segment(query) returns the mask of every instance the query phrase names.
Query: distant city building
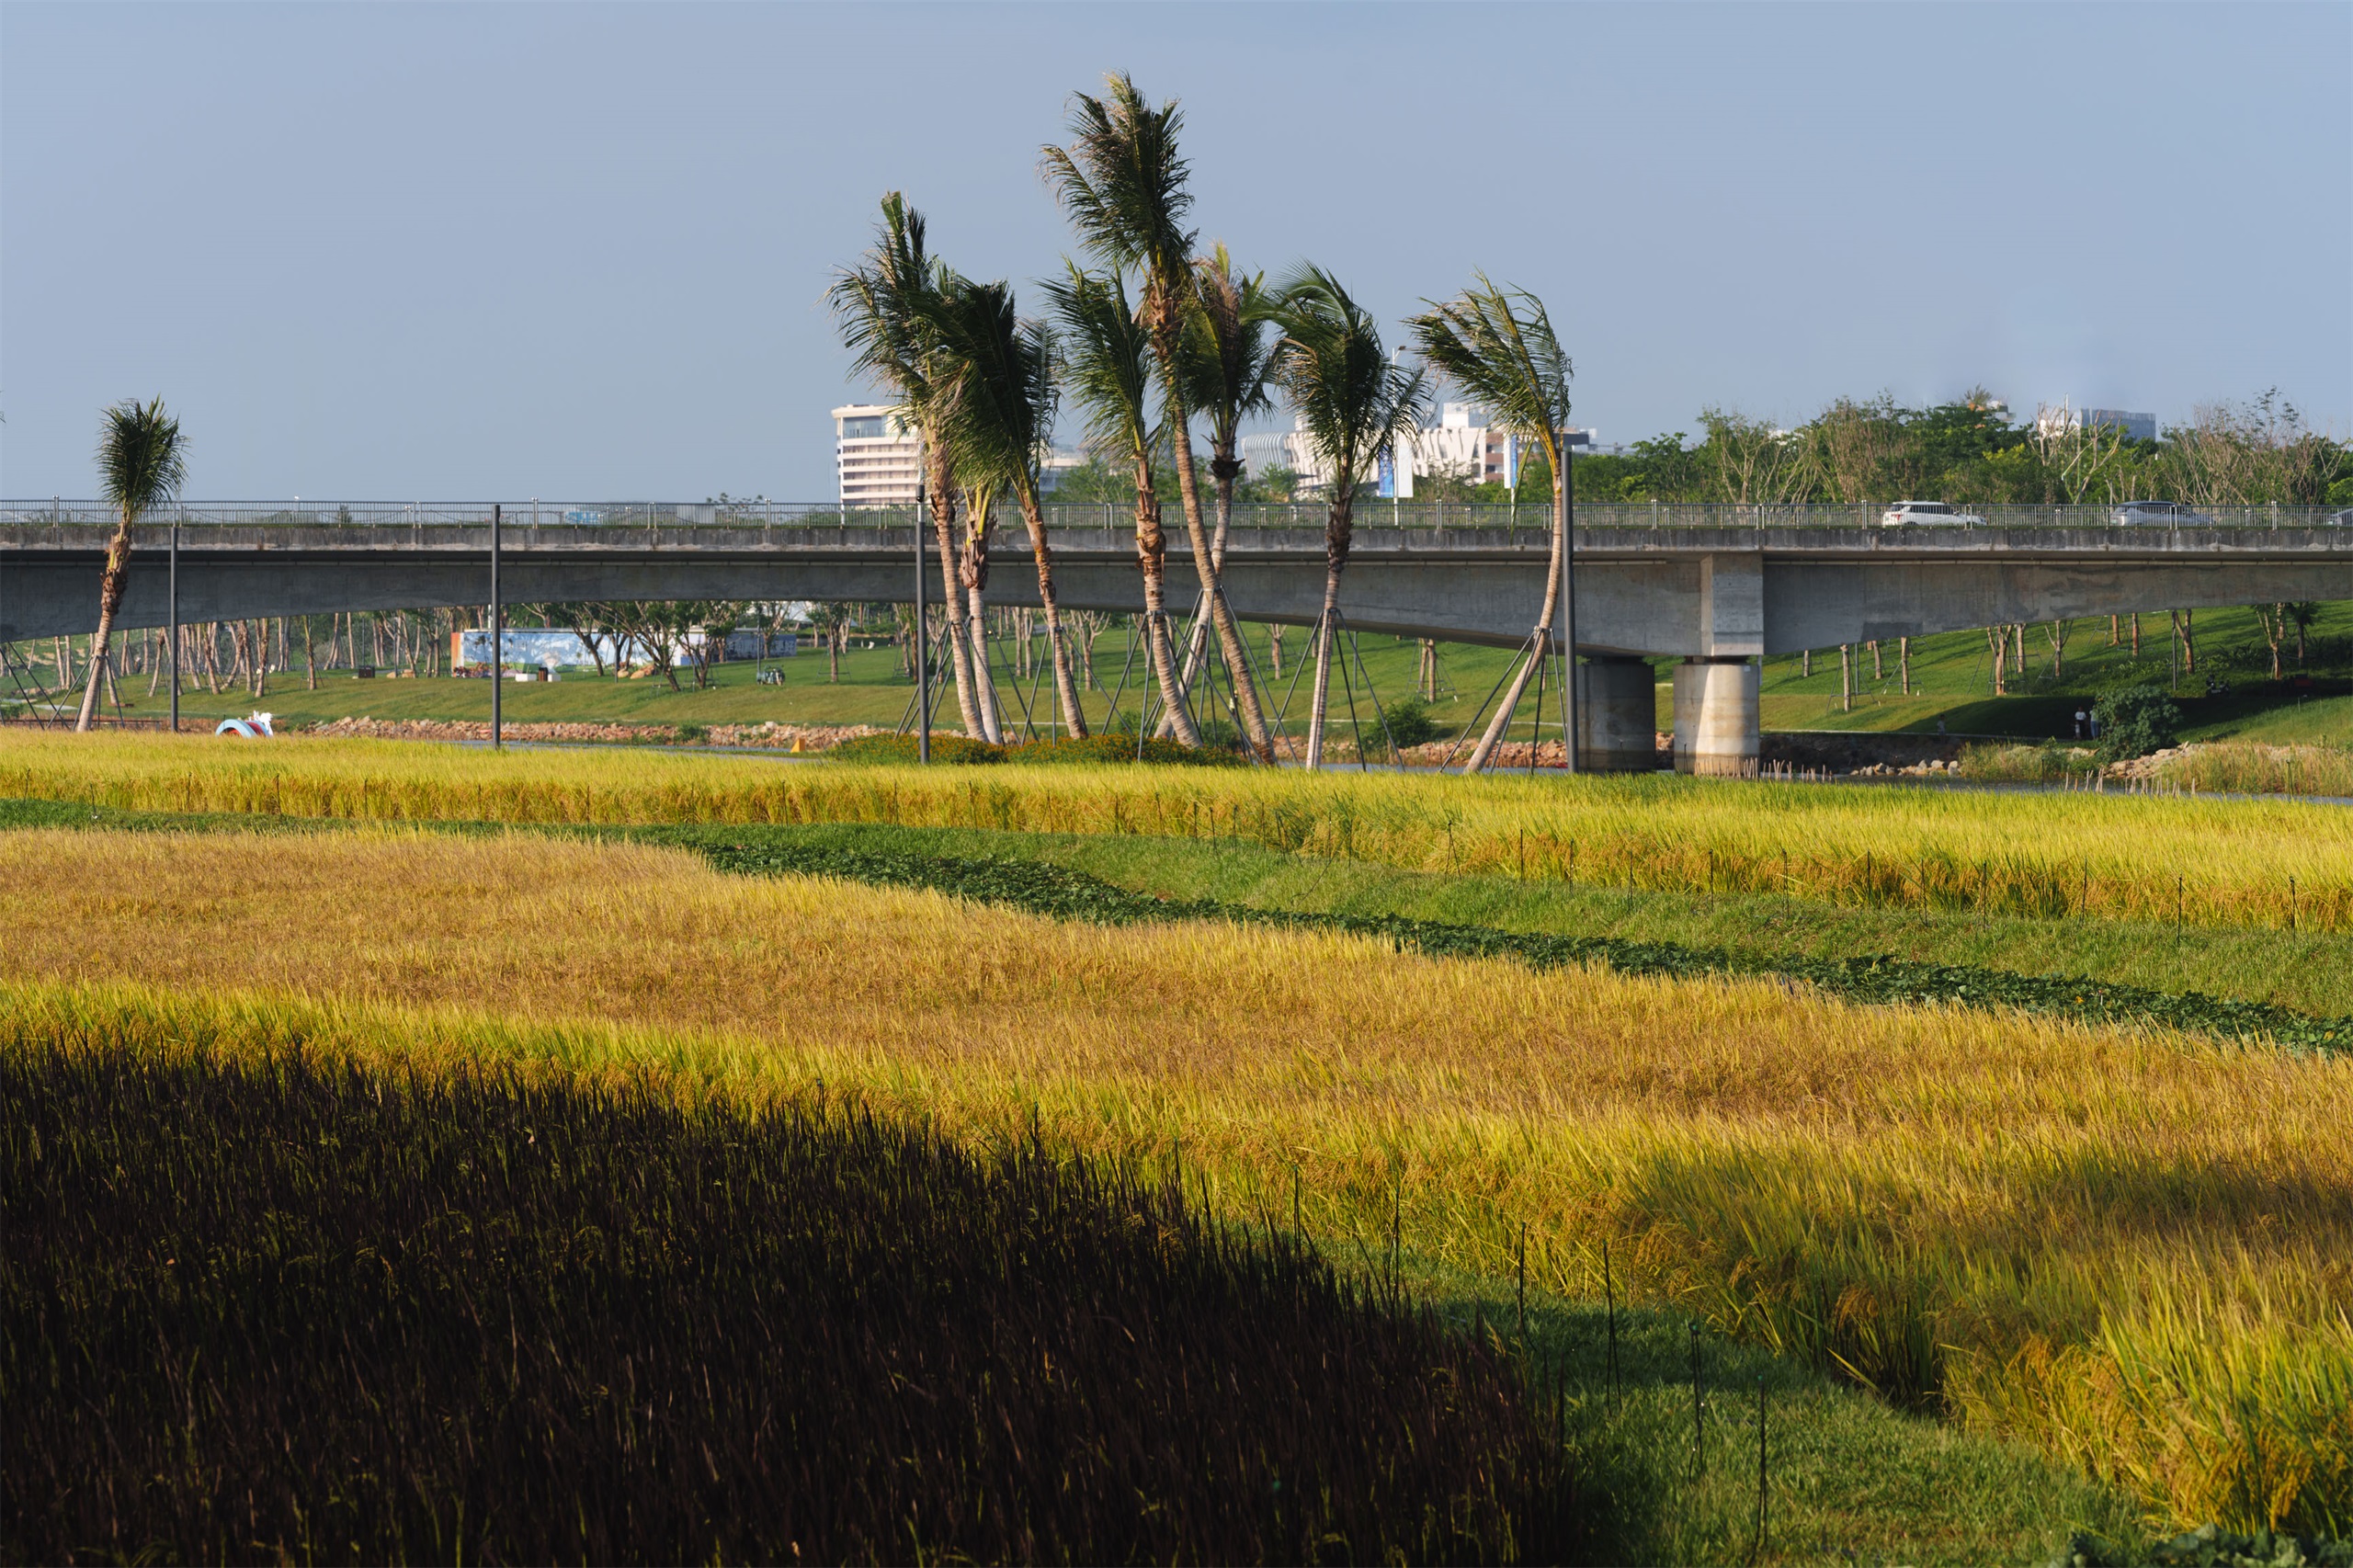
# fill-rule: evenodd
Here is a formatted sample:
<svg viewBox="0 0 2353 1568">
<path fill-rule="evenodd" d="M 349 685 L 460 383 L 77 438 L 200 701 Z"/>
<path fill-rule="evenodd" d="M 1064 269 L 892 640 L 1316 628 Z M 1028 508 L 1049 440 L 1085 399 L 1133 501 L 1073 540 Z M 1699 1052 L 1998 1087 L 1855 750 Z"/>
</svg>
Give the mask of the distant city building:
<svg viewBox="0 0 2353 1568">
<path fill-rule="evenodd" d="M 852 404 L 835 408 L 831 413 L 835 425 L 838 504 L 845 509 L 911 506 L 916 501 L 922 479 L 923 442 L 892 405 Z"/>
<path fill-rule="evenodd" d="M 2114 409 L 2075 409 L 2067 399 L 2056 405 L 2043 404 L 2037 409 L 2036 432 L 2046 437 L 2059 434 L 2086 429 L 2109 428 L 2120 430 L 2128 439 L 2154 441 L 2157 437 L 2157 422 L 2154 414 Z"/>
<path fill-rule="evenodd" d="M 835 426 L 838 504 L 844 508 L 911 506 L 917 500 L 922 480 L 923 441 L 893 405 L 851 404 L 831 410 Z M 1087 463 L 1085 453 L 1051 449 L 1040 459 L 1040 493 L 1052 494 L 1064 473 Z"/>
<path fill-rule="evenodd" d="M 1415 478 L 1444 474 L 1474 485 L 1492 483 L 1509 487 L 1517 484 L 1527 444 L 1518 437 L 1485 423 L 1485 411 L 1470 403 L 1442 404 L 1439 426 L 1420 429 L 1406 444 L 1410 460 L 1399 464 L 1391 452 L 1381 454 L 1363 494 L 1410 499 L 1415 494 Z M 1245 435 L 1239 449 L 1248 473 L 1256 479 L 1276 466 L 1290 469 L 1310 488 L 1322 489 L 1327 476 L 1302 434 L 1296 430 Z M 1593 451 L 1597 437 L 1592 429 L 1572 426 L 1567 437 L 1573 454 Z"/>
</svg>

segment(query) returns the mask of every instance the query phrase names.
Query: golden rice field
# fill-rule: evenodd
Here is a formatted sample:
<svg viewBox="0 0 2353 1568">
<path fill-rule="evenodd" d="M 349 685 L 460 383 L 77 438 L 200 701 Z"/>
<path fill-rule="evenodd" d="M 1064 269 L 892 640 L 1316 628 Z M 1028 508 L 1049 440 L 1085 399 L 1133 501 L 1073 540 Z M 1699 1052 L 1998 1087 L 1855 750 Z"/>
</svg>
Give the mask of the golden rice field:
<svg viewBox="0 0 2353 1568">
<path fill-rule="evenodd" d="M 1702 892 L 1776 892 L 1839 903 L 2353 931 L 2353 812 L 2300 802 L 1714 783 L 1667 778 L 1574 780 L 1074 767 L 912 768 L 582 751 L 515 753 L 350 740 L 279 740 L 260 750 L 198 736 L 0 733 L 0 796 L 82 801 L 130 810 L 246 812 L 389 821 L 886 823 L 1055 832 L 1241 837 L 1289 851 L 1430 869 L 1494 871 L 1605 885 Z"/>
<path fill-rule="evenodd" d="M 1176 1144 L 1237 1217 L 1288 1205 L 1299 1172 L 1311 1221 L 1344 1255 L 1402 1203 L 1409 1245 L 1493 1275 L 1523 1222 L 1540 1284 L 1597 1295 L 1597 1249 L 1610 1240 L 1618 1278 L 1752 1339 L 1836 1361 L 1892 1398 L 2012 1434 L 2132 1485 L 2177 1518 L 2342 1532 L 2353 1517 L 2353 1067 L 2144 1031 L 2094 1030 L 2000 1013 L 1856 1007 L 1774 983 L 1666 982 L 1415 957 L 1351 937 L 1211 925 L 1098 928 L 842 883 L 728 879 L 680 852 L 523 836 L 460 839 L 389 829 L 313 836 L 27 832 L 0 835 L 0 1042 L 92 1030 L 163 1049 L 199 1038 L 429 1064 L 496 1054 L 569 1072 L 659 1072 L 685 1093 L 765 1097 L 824 1084 L 980 1139 L 1030 1127 L 1078 1149 L 1151 1159 Z M 666 759 L 423 757 L 410 771 L 372 752 L 417 798 L 453 805 L 468 787 L 572 790 L 581 811 L 622 810 L 657 790 L 746 803 L 771 775 Z M 124 767 L 136 790 L 262 789 L 259 774 L 134 752 Z M 303 810 L 361 777 L 343 752 L 276 749 Z M 1094 810 L 1070 779 L 1000 781 L 1029 810 Z M 2094 815 L 2061 826 L 2131 855 L 2120 824 Z M 1930 800 L 1907 823 L 1920 835 L 1967 828 Z M 1730 805 L 1693 791 L 1696 821 L 1737 824 Z M 796 772 L 779 787 L 880 789 Z M 1373 786 L 1319 785 L 1327 800 L 1380 799 Z"/>
</svg>

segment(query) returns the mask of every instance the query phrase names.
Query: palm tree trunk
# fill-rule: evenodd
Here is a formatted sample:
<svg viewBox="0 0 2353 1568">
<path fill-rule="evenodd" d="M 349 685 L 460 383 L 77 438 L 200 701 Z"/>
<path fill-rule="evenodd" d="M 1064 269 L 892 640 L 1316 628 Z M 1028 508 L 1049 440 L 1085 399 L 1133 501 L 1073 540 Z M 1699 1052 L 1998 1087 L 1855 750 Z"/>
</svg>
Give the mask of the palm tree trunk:
<svg viewBox="0 0 2353 1568">
<path fill-rule="evenodd" d="M 1052 560 L 1040 499 L 1034 485 L 1024 485 L 1019 497 L 1039 580 L 1039 590 L 1057 697 L 1067 734 L 1074 738 L 1084 738 L 1089 733 L 1082 708 L 1069 650 L 1063 637 L 1052 570 Z"/>
<path fill-rule="evenodd" d="M 132 519 L 127 507 L 108 547 L 101 582 L 101 610 L 97 631 L 91 645 L 90 667 L 76 725 L 76 733 L 86 733 L 92 726 L 107 657 L 108 642 L 127 585 Z"/>
<path fill-rule="evenodd" d="M 1315 631 L 1314 665 L 1309 728 L 1304 766 L 1310 771 L 1321 768 L 1327 716 L 1330 666 L 1336 639 L 1340 584 L 1352 543 L 1352 492 L 1335 498 L 1330 504 L 1327 517 L 1327 575 L 1323 608 Z"/>
<path fill-rule="evenodd" d="M 1549 654 L 1552 628 L 1560 608 L 1563 556 L 1567 545 L 1568 514 L 1565 483 L 1561 455 L 1554 460 L 1553 505 L 1553 534 L 1545 595 L 1539 620 L 1532 636 L 1528 658 L 1521 664 L 1476 747 L 1461 771 L 1467 776 L 1483 770 L 1507 730 L 1510 719 L 1523 695 L 1529 681 Z M 1574 653 L 1572 649 L 1568 679 L 1574 680 Z M 1531 744 L 1533 748 L 1535 730 L 1531 728 Z"/>
<path fill-rule="evenodd" d="M 1241 636 L 1222 588 L 1223 534 L 1230 514 L 1231 481 L 1222 481 L 1220 539 L 1213 548 L 1204 527 L 1188 431 L 1188 415 L 1178 376 L 1176 330 L 1173 305 L 1163 290 L 1159 296 L 1154 337 L 1164 373 L 1165 392 L 1181 500 L 1201 590 L 1229 671 L 1245 734 L 1261 762 L 1272 763 L 1273 752 L 1263 710 L 1251 676 Z M 1174 687 L 1180 700 L 1174 705 L 1182 711 L 1183 687 Z"/>
<path fill-rule="evenodd" d="M 983 587 L 968 584 L 967 588 L 967 627 L 972 640 L 971 653 L 975 700 L 983 725 L 977 737 L 995 745 L 1004 744 L 989 652 Z"/>
<path fill-rule="evenodd" d="M 954 495 L 952 473 L 935 432 L 926 431 L 926 449 L 930 484 L 930 502 L 942 576 L 943 604 L 950 633 L 947 640 L 960 711 L 967 735 L 978 737 L 983 733 L 979 709 L 974 699 L 973 679 L 964 619 L 963 599 L 954 524 Z M 928 628 L 917 627 L 915 635 L 928 635 Z"/>
<path fill-rule="evenodd" d="M 1136 539 L 1146 612 L 1145 622 L 1148 653 L 1165 699 L 1170 704 L 1178 742 L 1190 747 L 1200 744 L 1199 733 L 1182 702 L 1165 611 L 1165 540 L 1157 496 L 1153 493 L 1148 461 L 1140 454 L 1137 462 Z"/>
</svg>

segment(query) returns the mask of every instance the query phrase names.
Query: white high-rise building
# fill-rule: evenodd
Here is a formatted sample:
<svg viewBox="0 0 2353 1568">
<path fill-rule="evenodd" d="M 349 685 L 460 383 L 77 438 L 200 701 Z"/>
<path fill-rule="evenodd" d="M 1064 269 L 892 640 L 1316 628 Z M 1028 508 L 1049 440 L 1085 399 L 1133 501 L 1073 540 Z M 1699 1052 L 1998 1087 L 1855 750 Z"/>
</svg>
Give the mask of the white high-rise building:
<svg viewBox="0 0 2353 1568">
<path fill-rule="evenodd" d="M 844 508 L 913 506 L 918 497 L 922 474 L 923 441 L 893 405 L 851 404 L 831 410 L 835 424 L 838 503 Z"/>
</svg>

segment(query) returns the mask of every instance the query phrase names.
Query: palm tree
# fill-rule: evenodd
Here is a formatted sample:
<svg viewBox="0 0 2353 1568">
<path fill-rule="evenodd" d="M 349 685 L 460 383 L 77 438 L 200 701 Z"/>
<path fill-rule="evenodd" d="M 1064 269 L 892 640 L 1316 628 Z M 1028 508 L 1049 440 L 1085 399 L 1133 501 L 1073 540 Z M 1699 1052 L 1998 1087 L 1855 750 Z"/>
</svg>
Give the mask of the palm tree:
<svg viewBox="0 0 2353 1568">
<path fill-rule="evenodd" d="M 1492 423 L 1540 447 L 1552 475 L 1553 519 L 1551 557 L 1542 607 L 1527 654 L 1464 769 L 1466 774 L 1482 770 L 1504 735 L 1530 676 L 1549 653 L 1556 614 L 1564 625 L 1559 645 L 1566 651 L 1563 688 L 1564 762 L 1569 772 L 1576 771 L 1573 506 L 1570 457 L 1565 437 L 1573 366 L 1559 344 L 1541 301 L 1527 291 L 1498 287 L 1478 273 L 1475 287 L 1407 322 L 1425 361 L 1487 406 Z"/>
<path fill-rule="evenodd" d="M 966 734 L 977 737 L 986 733 L 972 666 L 965 619 L 965 598 L 954 528 L 955 480 L 950 454 L 937 429 L 930 370 L 931 350 L 925 337 L 926 304 L 939 286 L 941 268 L 925 254 L 926 221 L 895 190 L 883 197 L 876 243 L 858 266 L 839 270 L 827 297 L 845 345 L 853 352 L 856 372 L 890 388 L 899 398 L 900 412 L 923 436 L 927 493 L 939 555 L 953 678 Z"/>
<path fill-rule="evenodd" d="M 1165 540 L 1153 473 L 1153 454 L 1158 434 L 1150 418 L 1151 373 L 1148 343 L 1118 274 L 1091 275 L 1070 264 L 1065 278 L 1043 284 L 1061 326 L 1066 384 L 1085 413 L 1090 441 L 1106 453 L 1125 453 L 1132 463 L 1136 541 L 1146 609 L 1144 632 L 1154 673 L 1172 709 L 1180 742 L 1198 746 L 1199 733 L 1177 695 L 1176 673 L 1165 612 Z"/>
<path fill-rule="evenodd" d="M 1001 488 L 1010 493 L 1021 510 L 1032 549 L 1062 717 L 1071 734 L 1084 738 L 1087 732 L 1061 621 L 1053 578 L 1052 560 L 1040 503 L 1039 460 L 1049 441 L 1056 403 L 1056 349 L 1051 330 L 1043 322 L 1018 318 L 1012 290 L 1003 281 L 978 285 L 959 278 L 931 301 L 929 331 L 938 348 L 942 431 L 959 472 L 983 494 Z"/>
<path fill-rule="evenodd" d="M 1210 426 L 1212 477 L 1216 501 L 1216 524 L 1211 543 L 1211 562 L 1220 585 L 1230 532 L 1235 483 L 1244 468 L 1237 455 L 1241 423 L 1247 416 L 1268 409 L 1279 333 L 1272 330 L 1274 302 L 1258 274 L 1237 275 L 1222 244 L 1194 262 L 1197 308 L 1188 322 L 1185 346 L 1188 403 L 1204 414 Z M 1179 678 L 1188 690 L 1198 673 L 1211 620 L 1206 612 L 1196 617 Z"/>
<path fill-rule="evenodd" d="M 1277 376 L 1298 416 L 1300 431 L 1323 470 L 1327 509 L 1325 595 L 1316 631 L 1314 679 L 1306 759 L 1308 768 L 1320 767 L 1341 579 L 1352 543 L 1352 510 L 1356 489 L 1384 450 L 1415 432 L 1426 407 L 1426 389 L 1420 370 L 1408 371 L 1386 358 L 1373 319 L 1323 269 L 1309 266 L 1284 286 L 1275 317 L 1284 335 L 1278 351 Z"/>
<path fill-rule="evenodd" d="M 1220 568 L 1204 524 L 1191 447 L 1184 338 L 1196 302 L 1193 265 L 1194 231 L 1184 226 L 1192 199 L 1186 187 L 1188 166 L 1176 146 L 1182 118 L 1173 101 L 1154 108 L 1125 74 L 1112 74 L 1105 98 L 1074 95 L 1069 149 L 1049 145 L 1042 150 L 1045 174 L 1079 233 L 1082 244 L 1116 273 L 1135 269 L 1143 290 L 1138 303 L 1156 363 L 1184 516 L 1198 574 L 1233 683 L 1245 735 L 1264 761 L 1273 755 L 1261 704 L 1249 676 L 1240 632 L 1222 591 Z M 1170 687 L 1172 706 L 1182 709 L 1182 688 Z"/>
<path fill-rule="evenodd" d="M 160 397 L 143 406 L 131 399 L 107 409 L 97 455 L 102 494 L 117 510 L 119 521 L 108 548 L 102 574 L 100 616 L 93 643 L 87 682 L 76 726 L 77 733 L 90 730 L 107 665 L 108 641 L 127 587 L 129 561 L 135 524 L 143 514 L 176 498 L 185 479 L 183 441 L 178 420 L 166 415 Z"/>
</svg>

